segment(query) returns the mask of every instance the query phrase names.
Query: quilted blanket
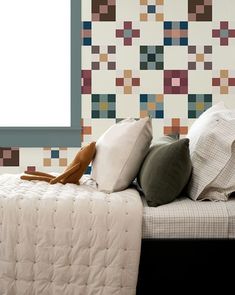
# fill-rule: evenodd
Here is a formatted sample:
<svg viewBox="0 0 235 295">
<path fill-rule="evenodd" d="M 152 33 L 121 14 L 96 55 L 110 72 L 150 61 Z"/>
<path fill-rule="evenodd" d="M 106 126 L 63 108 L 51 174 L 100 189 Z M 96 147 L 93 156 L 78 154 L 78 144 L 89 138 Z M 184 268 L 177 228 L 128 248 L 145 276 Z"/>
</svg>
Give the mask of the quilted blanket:
<svg viewBox="0 0 235 295">
<path fill-rule="evenodd" d="M 32 182 L 21 180 L 19 175 L 2 174 L 0 178 L 0 295 L 61 295 L 128 295 L 135 294 L 139 262 L 141 239 L 142 203 L 137 191 L 131 188 L 120 192 L 109 194 L 98 192 L 89 179 L 83 179 L 82 185 L 66 184 L 49 185 L 45 182 L 32 181 Z"/>
</svg>

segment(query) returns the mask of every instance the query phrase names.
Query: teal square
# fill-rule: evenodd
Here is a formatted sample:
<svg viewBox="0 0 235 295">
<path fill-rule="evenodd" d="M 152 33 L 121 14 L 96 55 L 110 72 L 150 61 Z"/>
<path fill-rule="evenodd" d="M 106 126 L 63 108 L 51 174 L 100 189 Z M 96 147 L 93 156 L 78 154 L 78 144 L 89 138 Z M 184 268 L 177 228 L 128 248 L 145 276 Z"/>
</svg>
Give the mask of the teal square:
<svg viewBox="0 0 235 295">
<path fill-rule="evenodd" d="M 132 36 L 132 30 L 130 29 L 125 29 L 124 32 L 124 38 L 131 38 Z"/>
</svg>

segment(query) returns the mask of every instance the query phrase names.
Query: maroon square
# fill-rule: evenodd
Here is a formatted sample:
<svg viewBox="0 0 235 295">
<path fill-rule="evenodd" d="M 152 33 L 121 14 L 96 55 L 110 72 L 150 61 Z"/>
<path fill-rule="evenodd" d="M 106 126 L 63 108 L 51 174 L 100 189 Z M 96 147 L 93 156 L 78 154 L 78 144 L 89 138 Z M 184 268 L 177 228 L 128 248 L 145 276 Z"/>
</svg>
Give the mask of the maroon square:
<svg viewBox="0 0 235 295">
<path fill-rule="evenodd" d="M 124 30 L 120 29 L 117 29 L 116 32 L 116 36 L 117 38 L 124 37 Z"/>
<path fill-rule="evenodd" d="M 140 79 L 138 78 L 132 78 L 132 86 L 140 86 Z"/>
<path fill-rule="evenodd" d="M 125 21 L 124 24 L 124 29 L 132 29 L 132 22 Z"/>
<path fill-rule="evenodd" d="M 164 93 L 167 94 L 187 94 L 188 92 L 188 71 L 186 70 L 165 70 L 164 73 Z M 180 86 L 174 86 L 172 81 L 174 80 L 171 78 L 179 78 L 180 80 Z"/>
<path fill-rule="evenodd" d="M 212 37 L 219 38 L 220 38 L 220 30 L 214 30 L 216 29 L 212 30 Z"/>
<path fill-rule="evenodd" d="M 228 85 L 231 86 L 235 86 L 235 78 L 229 78 L 228 81 Z"/>
<path fill-rule="evenodd" d="M 212 78 L 212 86 L 220 86 L 220 78 Z"/>
<path fill-rule="evenodd" d="M 132 38 L 124 38 L 124 45 L 130 46 L 131 44 L 132 46 Z"/>
<path fill-rule="evenodd" d="M 132 30 L 132 37 L 134 37 L 139 38 L 140 36 L 140 30 L 136 29 Z"/>
<path fill-rule="evenodd" d="M 229 37 L 233 37 L 234 39 L 235 35 L 235 30 L 233 29 L 229 30 L 228 34 L 229 32 Z"/>
<path fill-rule="evenodd" d="M 221 38 L 220 41 L 220 45 L 225 46 L 229 45 L 228 44 L 228 40 L 230 39 L 226 38 Z"/>
<path fill-rule="evenodd" d="M 167 86 L 171 86 L 172 83 L 172 79 L 170 78 L 164 77 L 164 85 Z"/>
<path fill-rule="evenodd" d="M 164 73 L 164 78 L 170 78 L 171 80 L 172 76 L 172 71 L 170 70 L 165 70 Z"/>
<path fill-rule="evenodd" d="M 90 86 L 91 84 L 91 78 L 85 78 L 87 79 L 83 79 L 83 86 Z"/>
<path fill-rule="evenodd" d="M 91 94 L 91 86 L 82 86 L 82 94 Z"/>
<path fill-rule="evenodd" d="M 220 24 L 220 28 L 223 29 L 228 29 L 228 22 L 226 21 L 221 21 Z"/>
<path fill-rule="evenodd" d="M 82 70 L 82 78 L 91 78 L 91 70 Z"/>
<path fill-rule="evenodd" d="M 180 77 L 180 71 L 178 70 L 173 70 L 171 71 L 172 73 L 171 77 L 174 78 L 172 77 L 176 78 Z"/>
<path fill-rule="evenodd" d="M 116 86 L 124 86 L 124 79 L 122 78 L 116 78 Z"/>
</svg>

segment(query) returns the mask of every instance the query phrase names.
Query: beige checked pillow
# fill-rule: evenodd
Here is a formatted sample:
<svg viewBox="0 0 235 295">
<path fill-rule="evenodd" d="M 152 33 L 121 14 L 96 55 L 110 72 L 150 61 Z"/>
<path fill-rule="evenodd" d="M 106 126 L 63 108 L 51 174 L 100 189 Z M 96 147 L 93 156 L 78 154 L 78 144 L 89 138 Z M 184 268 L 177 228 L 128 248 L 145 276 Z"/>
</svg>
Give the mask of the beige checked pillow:
<svg viewBox="0 0 235 295">
<path fill-rule="evenodd" d="M 227 200 L 230 193 L 235 192 L 235 110 L 227 110 L 222 102 L 209 109 L 200 116 L 191 127 L 187 136 L 190 140 L 190 153 L 193 169 L 191 180 L 188 187 L 189 196 L 194 200 L 200 199 L 219 200 Z"/>
<path fill-rule="evenodd" d="M 96 154 L 92 166 L 92 172 L 91 177 L 96 181 L 99 190 L 109 193 L 115 191 L 120 191 L 126 189 L 134 179 L 138 172 L 143 160 L 149 149 L 152 138 L 152 127 L 150 118 L 144 118 L 139 120 L 129 119 L 124 120 L 110 127 L 99 139 L 96 144 Z"/>
</svg>

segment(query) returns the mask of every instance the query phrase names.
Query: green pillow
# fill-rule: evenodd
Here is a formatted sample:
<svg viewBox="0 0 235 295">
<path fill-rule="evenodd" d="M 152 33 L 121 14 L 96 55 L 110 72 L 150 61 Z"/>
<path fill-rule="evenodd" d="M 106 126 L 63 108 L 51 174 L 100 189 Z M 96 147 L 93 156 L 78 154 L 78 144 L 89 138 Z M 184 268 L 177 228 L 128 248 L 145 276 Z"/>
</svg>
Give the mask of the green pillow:
<svg viewBox="0 0 235 295">
<path fill-rule="evenodd" d="M 144 194 L 149 206 L 156 206 L 165 204 L 171 202 L 178 197 L 188 182 L 191 174 L 192 167 L 189 150 L 189 140 L 188 138 L 177 140 L 169 136 L 165 136 L 159 140 L 156 144 L 151 147 L 141 166 L 137 179 L 138 183 Z"/>
</svg>

